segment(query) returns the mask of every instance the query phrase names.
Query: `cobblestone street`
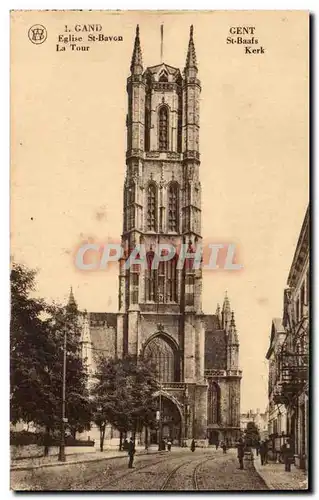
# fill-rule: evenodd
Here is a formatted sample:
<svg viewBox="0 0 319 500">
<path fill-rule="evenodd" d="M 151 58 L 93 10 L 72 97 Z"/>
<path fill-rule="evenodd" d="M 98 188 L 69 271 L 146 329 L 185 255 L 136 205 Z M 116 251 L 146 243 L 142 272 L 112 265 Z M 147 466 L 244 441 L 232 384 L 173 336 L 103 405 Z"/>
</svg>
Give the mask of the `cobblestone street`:
<svg viewBox="0 0 319 500">
<path fill-rule="evenodd" d="M 91 463 L 76 464 L 25 471 L 11 471 L 11 488 L 17 491 L 26 490 L 82 490 L 91 491 L 95 490 L 106 491 L 114 490 L 141 491 L 173 491 L 182 490 L 186 491 L 203 490 L 232 490 L 237 491 L 264 490 L 268 488 L 255 470 L 239 470 L 235 451 L 230 449 L 225 456 L 221 450 L 198 449 L 192 454 L 189 449 L 177 449 L 169 453 L 137 456 L 134 463 L 134 469 L 128 470 L 127 458 L 119 458 Z"/>
</svg>

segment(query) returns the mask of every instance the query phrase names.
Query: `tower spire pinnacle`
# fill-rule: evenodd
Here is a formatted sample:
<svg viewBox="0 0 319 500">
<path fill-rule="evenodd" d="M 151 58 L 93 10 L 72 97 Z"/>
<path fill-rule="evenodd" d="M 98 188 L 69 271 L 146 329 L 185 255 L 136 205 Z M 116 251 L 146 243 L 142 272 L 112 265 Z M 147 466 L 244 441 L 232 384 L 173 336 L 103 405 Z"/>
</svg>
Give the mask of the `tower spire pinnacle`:
<svg viewBox="0 0 319 500">
<path fill-rule="evenodd" d="M 139 25 L 137 25 L 136 29 L 136 33 L 133 52 L 132 57 L 130 69 L 132 74 L 141 74 L 143 70 L 142 55 L 142 54 L 139 35 Z"/>
<path fill-rule="evenodd" d="M 234 345 L 238 345 L 239 343 L 238 337 L 235 320 L 234 313 L 232 310 L 231 317 L 229 333 L 229 337 L 230 344 Z"/>
<path fill-rule="evenodd" d="M 231 313 L 230 302 L 228 296 L 227 289 L 225 292 L 225 296 L 223 304 L 223 311 L 229 313 Z"/>
<path fill-rule="evenodd" d="M 187 56 L 186 58 L 185 71 L 190 70 L 195 70 L 197 73 L 197 64 L 195 48 L 194 44 L 193 33 L 193 25 L 191 25 L 190 28 L 190 34 L 188 48 Z"/>
<path fill-rule="evenodd" d="M 67 307 L 71 310 L 77 310 L 77 304 L 74 297 L 72 285 L 70 288 L 70 292 Z"/>
</svg>

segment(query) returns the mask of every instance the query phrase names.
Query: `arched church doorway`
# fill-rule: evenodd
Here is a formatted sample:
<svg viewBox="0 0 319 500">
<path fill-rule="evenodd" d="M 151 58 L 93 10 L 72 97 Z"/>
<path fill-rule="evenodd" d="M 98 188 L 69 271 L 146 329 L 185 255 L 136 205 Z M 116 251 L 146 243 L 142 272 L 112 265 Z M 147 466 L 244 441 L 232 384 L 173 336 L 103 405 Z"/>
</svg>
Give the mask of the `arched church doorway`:
<svg viewBox="0 0 319 500">
<path fill-rule="evenodd" d="M 162 395 L 157 397 L 157 405 L 158 410 L 157 415 L 160 418 L 157 420 L 155 428 L 150 431 L 150 444 L 159 444 L 160 439 L 170 439 L 174 445 L 181 445 L 182 431 L 182 424 L 181 415 L 179 410 L 175 403 L 165 396 Z"/>
<path fill-rule="evenodd" d="M 215 444 L 219 443 L 219 432 L 216 430 L 209 430 L 208 433 L 208 439 L 209 445 L 217 445 Z"/>
</svg>

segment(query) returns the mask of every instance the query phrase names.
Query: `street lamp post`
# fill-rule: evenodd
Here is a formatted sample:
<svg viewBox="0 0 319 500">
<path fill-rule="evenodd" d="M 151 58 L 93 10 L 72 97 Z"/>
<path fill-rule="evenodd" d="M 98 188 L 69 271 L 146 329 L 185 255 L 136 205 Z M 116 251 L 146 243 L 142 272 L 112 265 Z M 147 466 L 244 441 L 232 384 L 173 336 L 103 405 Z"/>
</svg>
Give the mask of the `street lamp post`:
<svg viewBox="0 0 319 500">
<path fill-rule="evenodd" d="M 61 429 L 60 444 L 59 457 L 59 461 L 65 462 L 65 425 L 66 419 L 65 414 L 66 392 L 66 360 L 67 338 L 67 333 L 65 328 L 64 333 L 64 339 L 63 362 L 63 370 L 62 393 L 62 402 Z"/>
<path fill-rule="evenodd" d="M 162 401 L 161 390 L 160 388 L 159 401 L 159 432 L 158 436 L 159 436 L 158 450 L 161 451 L 162 443 Z"/>
</svg>

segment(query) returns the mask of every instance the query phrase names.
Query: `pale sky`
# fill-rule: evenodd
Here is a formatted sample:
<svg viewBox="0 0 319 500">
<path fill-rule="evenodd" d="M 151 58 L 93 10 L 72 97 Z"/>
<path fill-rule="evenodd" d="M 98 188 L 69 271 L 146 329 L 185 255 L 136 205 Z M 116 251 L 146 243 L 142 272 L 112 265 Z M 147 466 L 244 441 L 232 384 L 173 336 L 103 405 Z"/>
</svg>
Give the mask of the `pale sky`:
<svg viewBox="0 0 319 500">
<path fill-rule="evenodd" d="M 283 292 L 308 201 L 308 23 L 306 12 L 224 12 L 172 14 L 156 13 L 109 14 L 98 12 L 15 12 L 12 23 L 12 175 L 12 203 L 11 212 L 12 254 L 16 260 L 39 269 L 38 292 L 43 297 L 66 302 L 71 284 L 80 309 L 117 312 L 117 271 L 86 272 L 74 269 L 74 254 L 79 245 L 88 238 L 104 243 L 109 238 L 119 241 L 122 228 L 122 191 L 125 172 L 126 131 L 125 124 L 127 105 L 126 87 L 136 27 L 139 22 L 144 67 L 160 63 L 160 25 L 164 22 L 164 62 L 183 69 L 185 63 L 190 24 L 194 24 L 194 35 L 200 79 L 202 84 L 200 134 L 202 198 L 202 236 L 211 243 L 236 243 L 242 271 L 208 271 L 204 273 L 203 311 L 213 314 L 227 289 L 235 315 L 240 341 L 240 363 L 243 371 L 241 408 L 245 411 L 251 408 L 264 409 L 267 403 L 267 367 L 265 356 L 268 346 L 272 318 L 282 316 Z M 105 35 L 122 35 L 124 42 L 92 42 L 88 52 L 56 52 L 57 38 L 67 24 L 71 28 L 78 23 L 100 23 Z M 264 55 L 245 55 L 243 46 L 226 44 L 230 26 L 255 25 L 255 36 L 266 50 Z M 31 24 L 44 24 L 49 32 L 46 42 L 38 46 L 28 41 L 27 32 Z"/>
</svg>

